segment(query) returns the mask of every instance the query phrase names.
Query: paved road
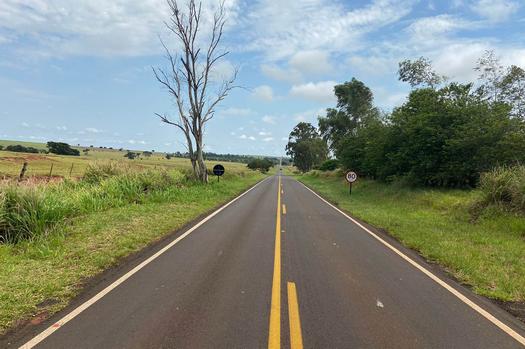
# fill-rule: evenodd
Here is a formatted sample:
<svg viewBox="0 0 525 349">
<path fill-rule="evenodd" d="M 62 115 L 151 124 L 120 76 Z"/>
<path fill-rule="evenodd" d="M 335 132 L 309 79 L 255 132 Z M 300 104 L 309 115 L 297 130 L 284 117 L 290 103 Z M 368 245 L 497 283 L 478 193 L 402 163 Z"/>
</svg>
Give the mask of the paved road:
<svg viewBox="0 0 525 349">
<path fill-rule="evenodd" d="M 513 348 L 522 348 L 521 340 L 525 343 L 523 327 L 510 315 L 452 282 L 410 252 L 381 234 L 376 237 L 343 215 L 297 181 L 287 177 L 274 176 L 266 180 L 195 229 L 189 231 L 159 255 L 147 261 L 139 271 L 131 270 L 117 287 L 109 286 L 98 299 L 76 309 L 70 308 L 40 326 L 26 331 L 10 347 L 26 342 L 49 326 L 48 330 L 31 342 L 39 348 L 276 348 Z M 116 280 L 107 280 L 106 287 Z"/>
</svg>

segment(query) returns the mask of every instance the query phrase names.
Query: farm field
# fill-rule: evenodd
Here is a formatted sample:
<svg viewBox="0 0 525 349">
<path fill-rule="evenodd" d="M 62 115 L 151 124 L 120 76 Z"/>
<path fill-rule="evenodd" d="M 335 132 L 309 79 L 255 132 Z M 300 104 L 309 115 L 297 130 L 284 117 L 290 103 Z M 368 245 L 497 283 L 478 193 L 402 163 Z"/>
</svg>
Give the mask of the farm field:
<svg viewBox="0 0 525 349">
<path fill-rule="evenodd" d="M 142 155 L 138 158 L 131 160 L 124 158 L 126 151 L 122 151 L 109 149 L 89 148 L 88 154 L 84 155 L 82 151 L 86 147 L 72 147 L 81 151 L 81 156 L 66 156 L 51 154 L 36 154 L 2 151 L 0 149 L 0 178 L 4 176 L 10 177 L 19 175 L 24 162 L 28 162 L 26 176 L 48 176 L 51 171 L 51 176 L 69 177 L 70 173 L 72 177 L 78 177 L 82 175 L 87 167 L 91 162 L 105 160 L 114 160 L 123 162 L 139 169 L 143 169 L 161 167 L 168 169 L 184 170 L 192 168 L 189 159 L 177 158 L 166 159 L 164 153 L 155 153 L 149 157 Z M 0 140 L 0 145 L 5 146 L 18 144 L 39 149 L 46 149 L 45 144 L 41 143 L 36 143 Z M 224 165 L 227 172 L 237 172 L 246 168 L 246 164 L 229 162 L 220 162 Z M 218 162 L 213 161 L 207 162 L 210 168 Z M 141 153 L 143 151 L 134 151 Z"/>
</svg>

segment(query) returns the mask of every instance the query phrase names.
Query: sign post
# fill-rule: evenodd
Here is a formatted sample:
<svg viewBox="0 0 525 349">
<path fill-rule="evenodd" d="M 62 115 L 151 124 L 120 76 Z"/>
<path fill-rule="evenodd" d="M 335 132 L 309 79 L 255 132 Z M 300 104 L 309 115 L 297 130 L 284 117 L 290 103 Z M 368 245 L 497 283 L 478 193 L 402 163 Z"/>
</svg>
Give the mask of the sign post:
<svg viewBox="0 0 525 349">
<path fill-rule="evenodd" d="M 352 171 L 350 171 L 346 173 L 345 178 L 349 184 L 349 193 L 351 196 L 352 190 L 352 184 L 356 181 L 358 177 L 356 173 Z"/>
<path fill-rule="evenodd" d="M 218 176 L 217 177 L 217 181 L 219 182 L 220 180 L 220 176 L 222 176 L 224 174 L 225 170 L 224 166 L 220 164 L 218 164 L 214 166 L 213 171 L 214 175 Z"/>
</svg>

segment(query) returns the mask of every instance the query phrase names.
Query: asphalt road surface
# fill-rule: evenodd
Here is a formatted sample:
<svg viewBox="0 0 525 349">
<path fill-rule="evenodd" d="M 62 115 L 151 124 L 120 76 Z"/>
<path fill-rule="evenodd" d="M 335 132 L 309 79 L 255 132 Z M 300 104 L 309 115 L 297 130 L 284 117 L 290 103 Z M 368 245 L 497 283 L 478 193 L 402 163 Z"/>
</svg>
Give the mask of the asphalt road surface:
<svg viewBox="0 0 525 349">
<path fill-rule="evenodd" d="M 85 297 L 44 323 L 22 331 L 1 345 L 11 347 L 63 348 L 407 348 L 523 348 L 525 344 L 523 325 L 498 307 L 458 285 L 414 254 L 374 229 L 353 221 L 292 178 L 273 176 L 262 182 L 213 216 L 177 236 L 175 240 L 141 263 L 122 270 L 121 274 L 103 281 L 96 294 Z"/>
</svg>

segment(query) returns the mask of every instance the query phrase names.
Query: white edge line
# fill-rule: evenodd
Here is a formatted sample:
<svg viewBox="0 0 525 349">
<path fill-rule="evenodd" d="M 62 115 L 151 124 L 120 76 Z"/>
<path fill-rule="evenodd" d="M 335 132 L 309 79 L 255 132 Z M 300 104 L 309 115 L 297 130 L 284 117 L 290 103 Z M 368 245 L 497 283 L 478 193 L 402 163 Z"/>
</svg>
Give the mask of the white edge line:
<svg viewBox="0 0 525 349">
<path fill-rule="evenodd" d="M 364 226 L 341 210 L 326 200 L 314 191 L 301 182 L 300 183 L 307 189 L 328 205 L 340 213 L 365 231 L 373 237 L 413 266 L 451 293 L 471 308 L 491 322 L 503 331 L 521 344 L 525 346 L 525 338 L 514 330 L 478 305 L 441 279 L 437 276 L 421 265 L 403 253 L 395 247 Z"/>
<path fill-rule="evenodd" d="M 32 348 L 48 337 L 63 326 L 117 287 L 143 268 L 168 250 L 223 210 L 271 177 L 267 177 L 267 178 L 259 182 L 238 196 L 222 206 L 199 222 L 177 238 L 157 252 L 125 274 L 87 301 L 79 306 L 56 322 L 54 323 L 45 330 L 20 347 L 20 349 L 28 349 Z"/>
</svg>

